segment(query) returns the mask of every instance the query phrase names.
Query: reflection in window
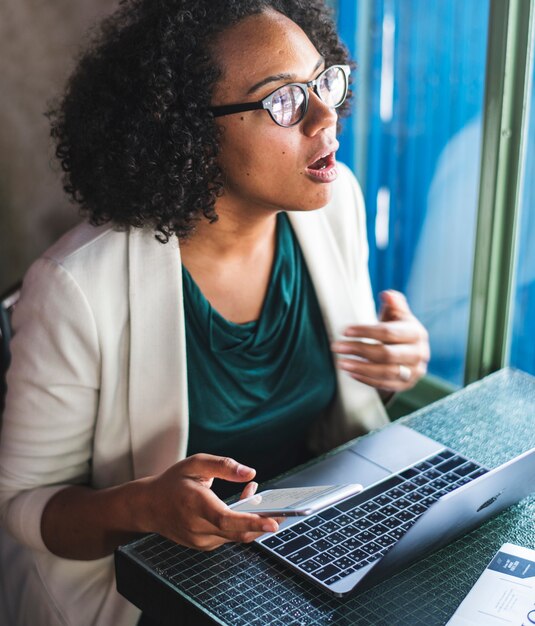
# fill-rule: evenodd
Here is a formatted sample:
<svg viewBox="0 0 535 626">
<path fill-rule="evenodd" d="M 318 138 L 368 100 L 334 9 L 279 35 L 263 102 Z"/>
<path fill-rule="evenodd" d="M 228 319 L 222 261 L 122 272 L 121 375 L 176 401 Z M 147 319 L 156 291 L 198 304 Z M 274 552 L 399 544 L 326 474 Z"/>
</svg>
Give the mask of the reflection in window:
<svg viewBox="0 0 535 626">
<path fill-rule="evenodd" d="M 340 29 L 359 66 L 354 83 L 354 113 L 341 138 L 352 147 L 341 152 L 357 174 L 366 196 L 370 249 L 370 269 L 375 292 L 391 287 L 405 292 L 414 311 L 429 330 L 432 350 L 431 373 L 458 384 L 462 384 L 468 327 L 480 160 L 482 111 L 489 4 L 488 0 L 364 0 L 358 3 L 353 33 L 357 33 L 356 41 L 348 38 L 344 12 L 345 2 L 338 3 Z"/>
<path fill-rule="evenodd" d="M 523 188 L 521 194 L 521 209 L 518 242 L 516 288 L 513 303 L 514 308 L 513 313 L 512 336 L 510 359 L 510 364 L 535 375 L 535 244 L 535 189 L 533 182 L 535 175 L 535 80 L 533 80 L 533 62 L 532 65 L 532 86 L 529 119 L 526 141 L 525 162 L 523 178 Z"/>
</svg>

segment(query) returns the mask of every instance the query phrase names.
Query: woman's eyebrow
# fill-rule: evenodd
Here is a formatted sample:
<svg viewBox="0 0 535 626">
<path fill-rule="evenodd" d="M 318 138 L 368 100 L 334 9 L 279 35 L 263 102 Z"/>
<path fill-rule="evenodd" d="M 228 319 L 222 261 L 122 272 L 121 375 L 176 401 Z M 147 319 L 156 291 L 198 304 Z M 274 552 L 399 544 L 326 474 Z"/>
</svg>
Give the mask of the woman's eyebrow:
<svg viewBox="0 0 535 626">
<path fill-rule="evenodd" d="M 255 84 L 247 91 L 247 95 L 251 94 L 260 88 L 267 84 L 271 82 L 279 82 L 283 80 L 290 82 L 295 82 L 295 75 L 287 73 L 278 73 L 280 74 L 272 75 L 267 77 Z M 324 62 L 324 58 L 320 58 L 313 69 L 312 73 L 315 73 Z"/>
</svg>

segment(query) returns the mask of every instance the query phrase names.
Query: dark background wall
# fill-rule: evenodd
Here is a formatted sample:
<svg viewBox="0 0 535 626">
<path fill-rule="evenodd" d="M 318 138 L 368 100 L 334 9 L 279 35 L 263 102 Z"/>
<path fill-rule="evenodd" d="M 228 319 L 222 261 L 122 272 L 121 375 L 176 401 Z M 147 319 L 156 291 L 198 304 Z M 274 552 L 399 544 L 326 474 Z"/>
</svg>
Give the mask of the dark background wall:
<svg viewBox="0 0 535 626">
<path fill-rule="evenodd" d="M 56 163 L 47 120 L 43 114 L 51 100 L 59 95 L 73 66 L 75 57 L 83 44 L 89 27 L 105 15 L 111 13 L 118 0 L 0 0 L 0 293 L 21 277 L 31 262 L 59 236 L 79 219 L 76 206 L 69 203 L 61 187 L 59 167 Z"/>
</svg>

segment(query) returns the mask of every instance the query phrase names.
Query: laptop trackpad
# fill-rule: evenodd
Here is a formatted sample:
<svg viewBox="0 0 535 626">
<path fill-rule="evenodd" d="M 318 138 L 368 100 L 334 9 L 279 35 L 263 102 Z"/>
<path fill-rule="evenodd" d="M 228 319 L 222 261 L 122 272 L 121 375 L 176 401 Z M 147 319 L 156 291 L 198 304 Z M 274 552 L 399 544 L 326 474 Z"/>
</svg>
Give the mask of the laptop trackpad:
<svg viewBox="0 0 535 626">
<path fill-rule="evenodd" d="M 366 487 L 390 475 L 391 472 L 360 456 L 348 450 L 344 450 L 294 474 L 275 482 L 273 486 L 277 488 L 283 488 L 306 486 L 325 485 L 348 484 L 359 483 Z"/>
</svg>

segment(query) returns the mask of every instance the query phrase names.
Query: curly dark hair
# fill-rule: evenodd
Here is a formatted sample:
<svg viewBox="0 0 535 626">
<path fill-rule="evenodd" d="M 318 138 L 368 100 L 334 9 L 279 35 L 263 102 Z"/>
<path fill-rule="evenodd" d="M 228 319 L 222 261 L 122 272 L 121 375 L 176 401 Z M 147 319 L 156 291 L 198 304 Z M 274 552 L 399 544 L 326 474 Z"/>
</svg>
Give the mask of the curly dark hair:
<svg viewBox="0 0 535 626">
<path fill-rule="evenodd" d="M 211 221 L 216 220 L 215 201 L 223 192 L 223 175 L 218 163 L 219 131 L 210 108 L 212 90 L 221 73 L 210 45 L 216 35 L 244 18 L 271 8 L 285 15 L 300 26 L 328 64 L 349 63 L 347 51 L 339 40 L 329 11 L 321 0 L 138 0 L 123 0 L 118 10 L 102 23 L 88 50 L 82 55 L 59 104 L 47 113 L 52 123 L 51 134 L 56 142 L 56 153 L 64 172 L 64 189 L 94 225 L 111 222 L 122 228 L 151 226 L 161 242 L 166 243 L 174 235 L 186 239 L 202 216 Z M 347 101 L 338 111 L 343 115 L 348 107 Z"/>
</svg>

